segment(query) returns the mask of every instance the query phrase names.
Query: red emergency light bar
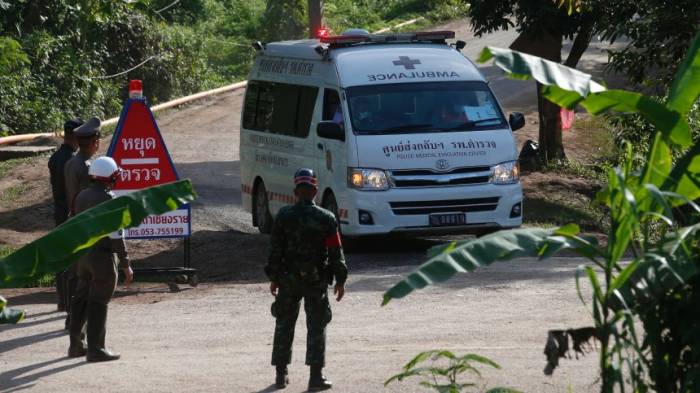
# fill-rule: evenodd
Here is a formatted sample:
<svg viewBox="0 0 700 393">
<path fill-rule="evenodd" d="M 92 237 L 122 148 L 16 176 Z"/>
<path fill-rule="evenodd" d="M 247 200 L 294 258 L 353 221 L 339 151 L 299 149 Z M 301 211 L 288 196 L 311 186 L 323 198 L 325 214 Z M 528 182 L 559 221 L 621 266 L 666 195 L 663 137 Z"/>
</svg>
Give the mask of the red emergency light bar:
<svg viewBox="0 0 700 393">
<path fill-rule="evenodd" d="M 399 33 L 395 34 L 360 35 L 319 36 L 321 42 L 333 46 L 358 44 L 363 43 L 383 43 L 402 42 L 425 41 L 442 42 L 448 39 L 455 39 L 455 31 L 435 31 L 433 32 Z"/>
<path fill-rule="evenodd" d="M 325 43 L 333 45 L 353 44 L 358 43 L 367 42 L 371 39 L 367 36 L 359 35 L 342 35 L 338 36 L 325 36 L 319 37 L 321 43 Z"/>
</svg>

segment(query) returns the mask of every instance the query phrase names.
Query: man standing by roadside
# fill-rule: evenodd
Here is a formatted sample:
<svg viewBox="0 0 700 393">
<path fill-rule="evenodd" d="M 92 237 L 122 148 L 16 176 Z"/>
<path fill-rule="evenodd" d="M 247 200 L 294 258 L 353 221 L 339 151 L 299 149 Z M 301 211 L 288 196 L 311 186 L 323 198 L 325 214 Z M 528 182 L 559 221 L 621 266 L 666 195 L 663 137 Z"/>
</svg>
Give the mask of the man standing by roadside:
<svg viewBox="0 0 700 393">
<path fill-rule="evenodd" d="M 73 205 L 74 199 L 80 191 L 88 187 L 90 183 L 90 178 L 88 172 L 90 164 L 90 159 L 97 153 L 99 146 L 101 121 L 97 118 L 93 117 L 86 122 L 73 130 L 79 149 L 77 153 L 69 160 L 65 164 L 63 171 L 65 186 L 65 202 L 70 216 L 74 214 Z M 68 315 L 66 321 L 66 328 L 70 323 L 70 309 L 71 299 L 74 294 L 77 283 L 77 278 L 74 267 L 70 267 L 65 275 L 64 283 L 67 302 L 67 307 Z"/>
<path fill-rule="evenodd" d="M 71 307 L 69 357 L 85 357 L 88 362 L 99 362 L 116 360 L 120 358 L 119 354 L 112 353 L 105 348 L 106 324 L 109 303 L 114 293 L 118 277 L 114 254 L 118 257 L 119 262 L 118 267 L 122 269 L 125 275 L 125 286 L 129 285 L 133 278 L 133 274 L 123 236 L 122 230 L 98 241 L 76 264 L 78 283 Z M 91 164 L 89 171 L 91 182 L 89 187 L 79 192 L 74 201 L 74 213 L 77 214 L 113 198 L 112 190 L 121 171 L 111 157 L 100 157 Z M 82 330 L 87 323 L 87 347 L 83 339 Z"/>
<path fill-rule="evenodd" d="M 48 167 L 50 174 L 50 181 L 54 205 L 54 216 L 56 227 L 68 219 L 69 206 L 67 206 L 64 173 L 64 168 L 67 161 L 71 159 L 78 147 L 77 139 L 72 131 L 83 124 L 82 120 L 76 118 L 69 120 L 64 123 L 64 127 L 63 142 L 56 152 L 53 153 L 48 162 Z M 56 274 L 56 286 L 58 297 L 58 307 L 59 311 L 68 311 L 70 300 L 67 296 L 66 285 L 68 271 L 64 271 Z"/>
<path fill-rule="evenodd" d="M 77 139 L 79 150 L 66 164 L 64 168 L 65 184 L 66 202 L 70 212 L 73 213 L 72 206 L 75 196 L 89 185 L 90 181 L 88 173 L 88 169 L 90 165 L 90 159 L 96 154 L 99 149 L 100 143 L 100 132 L 101 122 L 98 118 L 93 117 L 84 124 L 74 130 L 74 134 Z"/>
<path fill-rule="evenodd" d="M 295 186 L 294 192 L 298 200 L 295 205 L 282 208 L 277 215 L 271 234 L 271 252 L 265 271 L 270 280 L 270 290 L 275 299 L 271 311 L 276 320 L 272 358 L 272 365 L 276 366 L 276 387 L 282 389 L 289 383 L 287 366 L 291 361 L 293 337 L 301 301 L 303 298 L 308 332 L 307 340 L 306 365 L 310 366 L 309 391 L 319 391 L 329 389 L 333 386 L 321 373 L 325 363 L 325 340 L 326 326 L 331 320 L 332 315 L 328 297 L 328 286 L 335 280 L 334 293 L 338 302 L 344 297 L 347 274 L 337 221 L 333 213 L 315 205 L 314 199 L 318 191 L 316 177 L 312 169 L 301 168 L 295 174 L 294 180 Z"/>
</svg>

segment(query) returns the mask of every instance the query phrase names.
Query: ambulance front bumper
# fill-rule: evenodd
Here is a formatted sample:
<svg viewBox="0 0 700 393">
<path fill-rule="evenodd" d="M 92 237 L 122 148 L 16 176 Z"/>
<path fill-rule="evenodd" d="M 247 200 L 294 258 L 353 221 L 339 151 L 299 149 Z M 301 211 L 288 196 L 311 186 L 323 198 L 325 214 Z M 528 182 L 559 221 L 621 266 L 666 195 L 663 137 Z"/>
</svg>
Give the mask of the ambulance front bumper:
<svg viewBox="0 0 700 393">
<path fill-rule="evenodd" d="M 347 212 L 341 219 L 341 227 L 344 235 L 355 236 L 396 233 L 476 233 L 486 231 L 517 227 L 522 224 L 522 188 L 520 183 L 505 185 L 484 184 L 454 187 L 401 189 L 397 188 L 376 192 L 348 190 L 349 196 L 343 204 Z M 434 216 L 431 223 L 431 216 L 459 214 L 464 212 L 466 221 L 444 225 L 437 224 Z"/>
</svg>

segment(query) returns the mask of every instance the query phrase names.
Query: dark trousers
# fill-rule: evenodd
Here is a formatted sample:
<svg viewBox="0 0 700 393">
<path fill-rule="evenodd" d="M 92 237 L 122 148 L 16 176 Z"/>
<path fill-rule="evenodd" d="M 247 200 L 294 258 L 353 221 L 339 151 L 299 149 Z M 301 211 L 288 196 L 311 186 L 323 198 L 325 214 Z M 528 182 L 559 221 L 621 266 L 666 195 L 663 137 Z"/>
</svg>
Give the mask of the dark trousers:
<svg viewBox="0 0 700 393">
<path fill-rule="evenodd" d="M 63 308 L 64 308 L 67 313 L 70 313 L 70 305 L 72 296 L 74 295 L 78 280 L 74 268 L 72 267 L 67 270 L 57 273 L 55 277 L 55 280 L 58 297 L 58 305 Z"/>
<path fill-rule="evenodd" d="M 55 282 L 58 298 L 58 307 L 65 310 L 68 314 L 70 311 L 71 296 L 72 298 L 77 282 L 74 271 L 73 272 L 70 268 L 60 272 L 55 275 Z M 58 226 L 67 220 L 68 216 L 68 212 L 66 208 L 58 204 L 54 204 L 54 215 L 55 225 Z"/>
<path fill-rule="evenodd" d="M 297 318 L 299 313 L 301 300 L 303 299 L 306 316 L 307 336 L 306 365 L 323 367 L 325 363 L 325 353 L 326 325 L 330 322 L 332 315 L 328 298 L 328 288 L 325 282 L 312 285 L 303 283 L 300 278 L 292 274 L 288 274 L 279 281 L 279 291 L 271 310 L 276 319 L 272 358 L 272 365 L 286 365 L 291 362 L 292 346 Z"/>
<path fill-rule="evenodd" d="M 118 276 L 116 263 L 113 255 L 110 251 L 94 248 L 84 256 L 77 262 L 76 269 L 78 280 L 75 297 L 91 302 L 95 302 L 107 305 L 110 301 L 116 288 Z"/>
</svg>

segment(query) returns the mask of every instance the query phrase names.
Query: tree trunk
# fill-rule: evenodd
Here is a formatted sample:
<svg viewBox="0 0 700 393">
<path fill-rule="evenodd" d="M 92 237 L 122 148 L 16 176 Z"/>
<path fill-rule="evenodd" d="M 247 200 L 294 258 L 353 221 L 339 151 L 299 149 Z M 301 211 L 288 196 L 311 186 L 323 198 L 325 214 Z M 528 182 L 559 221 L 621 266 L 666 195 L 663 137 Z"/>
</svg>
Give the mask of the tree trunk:
<svg viewBox="0 0 700 393">
<path fill-rule="evenodd" d="M 560 107 L 542 97 L 541 92 L 541 84 L 537 82 L 537 97 L 539 117 L 539 152 L 540 158 L 545 164 L 553 160 L 561 159 L 565 159 L 565 154 L 562 139 L 562 125 L 560 115 Z M 554 62 L 561 63 L 562 35 L 545 31 L 540 31 L 536 32 L 522 32 L 510 47 L 511 49 L 541 57 Z"/>
<path fill-rule="evenodd" d="M 541 91 L 543 85 L 538 82 L 537 85 L 538 96 L 539 126 L 539 136 L 538 140 L 540 157 L 545 164 L 555 160 L 566 158 L 564 150 L 563 142 L 562 125 L 560 113 L 560 107 L 543 97 L 542 98 Z"/>
<path fill-rule="evenodd" d="M 309 38 L 315 38 L 320 28 L 323 27 L 323 0 L 308 0 L 309 29 Z"/>
</svg>

